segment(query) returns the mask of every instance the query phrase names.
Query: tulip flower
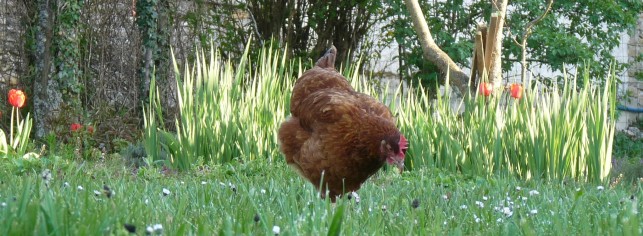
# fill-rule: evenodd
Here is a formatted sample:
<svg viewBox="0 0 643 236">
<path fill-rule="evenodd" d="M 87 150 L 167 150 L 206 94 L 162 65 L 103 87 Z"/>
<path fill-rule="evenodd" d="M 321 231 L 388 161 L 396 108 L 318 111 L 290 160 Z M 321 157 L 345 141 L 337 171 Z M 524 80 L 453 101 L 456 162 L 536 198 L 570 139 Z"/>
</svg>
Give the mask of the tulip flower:
<svg viewBox="0 0 643 236">
<path fill-rule="evenodd" d="M 488 96 L 492 94 L 493 88 L 492 84 L 486 82 L 482 82 L 481 84 L 480 82 L 479 90 L 480 94 L 484 95 L 482 96 Z"/>
<path fill-rule="evenodd" d="M 522 85 L 515 83 L 510 85 L 510 93 L 511 97 L 515 98 L 516 99 L 520 99 L 522 96 L 523 90 Z"/>
<path fill-rule="evenodd" d="M 75 132 L 82 128 L 82 125 L 81 125 L 77 123 L 72 123 L 70 127 L 71 131 Z"/>
<path fill-rule="evenodd" d="M 22 108 L 24 106 L 26 99 L 26 97 L 23 91 L 15 89 L 11 89 L 8 94 L 8 100 L 11 105 L 18 108 Z"/>
</svg>

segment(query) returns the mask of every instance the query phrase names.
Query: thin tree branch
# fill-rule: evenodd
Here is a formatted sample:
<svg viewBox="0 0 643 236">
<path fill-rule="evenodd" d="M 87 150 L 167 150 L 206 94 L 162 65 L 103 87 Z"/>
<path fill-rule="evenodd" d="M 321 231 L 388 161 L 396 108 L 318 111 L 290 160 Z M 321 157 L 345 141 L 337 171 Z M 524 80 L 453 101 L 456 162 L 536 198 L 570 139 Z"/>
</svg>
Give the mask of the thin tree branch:
<svg viewBox="0 0 643 236">
<path fill-rule="evenodd" d="M 527 69 L 527 59 L 526 61 L 527 54 L 526 50 L 527 46 L 527 40 L 530 35 L 532 32 L 532 28 L 546 16 L 551 9 L 551 8 L 553 4 L 553 0 L 549 0 L 546 8 L 544 13 L 539 17 L 535 19 L 528 23 L 522 36 L 522 41 L 520 45 L 522 54 L 521 57 L 521 78 L 523 83 L 526 83 Z"/>
<path fill-rule="evenodd" d="M 423 55 L 425 59 L 435 64 L 445 75 L 447 72 L 450 79 L 450 83 L 456 87 L 462 93 L 466 92 L 469 76 L 465 74 L 445 52 L 439 48 L 433 39 L 421 9 L 417 0 L 405 0 L 406 6 L 411 16 L 412 21 L 419 38 L 421 46 L 423 50 Z"/>
</svg>

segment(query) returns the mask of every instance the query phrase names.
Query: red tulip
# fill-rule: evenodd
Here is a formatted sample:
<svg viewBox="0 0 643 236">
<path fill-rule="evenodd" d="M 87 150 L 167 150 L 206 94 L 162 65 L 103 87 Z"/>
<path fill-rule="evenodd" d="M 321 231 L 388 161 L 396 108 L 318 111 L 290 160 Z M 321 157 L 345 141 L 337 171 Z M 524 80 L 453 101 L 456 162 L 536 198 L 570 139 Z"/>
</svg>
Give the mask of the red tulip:
<svg viewBox="0 0 643 236">
<path fill-rule="evenodd" d="M 479 90 L 480 94 L 484 95 L 482 96 L 488 96 L 492 94 L 493 88 L 492 84 L 484 82 L 482 82 L 481 84 L 480 82 Z"/>
<path fill-rule="evenodd" d="M 75 123 L 71 124 L 71 128 L 70 126 L 71 131 L 75 132 L 82 128 L 82 125 L 81 125 L 77 123 Z"/>
<path fill-rule="evenodd" d="M 516 99 L 520 99 L 522 96 L 523 90 L 522 85 L 515 83 L 510 85 L 510 93 L 511 97 L 515 98 Z"/>
<path fill-rule="evenodd" d="M 8 100 L 11 105 L 15 107 L 20 108 L 24 106 L 26 100 L 26 96 L 23 91 L 15 89 L 11 89 L 8 94 Z"/>
</svg>

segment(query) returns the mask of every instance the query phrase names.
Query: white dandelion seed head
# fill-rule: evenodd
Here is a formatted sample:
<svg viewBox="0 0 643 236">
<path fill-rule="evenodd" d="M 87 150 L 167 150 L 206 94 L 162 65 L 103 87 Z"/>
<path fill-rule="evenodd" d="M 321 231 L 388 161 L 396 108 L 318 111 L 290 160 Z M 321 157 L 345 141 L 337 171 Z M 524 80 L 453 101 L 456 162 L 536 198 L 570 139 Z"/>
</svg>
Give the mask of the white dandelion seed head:
<svg viewBox="0 0 643 236">
<path fill-rule="evenodd" d="M 604 190 L 604 186 L 597 186 L 597 190 L 602 191 L 600 190 Z"/>
<path fill-rule="evenodd" d="M 443 225 L 447 225 L 447 221 L 445 221 L 444 220 Z"/>
<path fill-rule="evenodd" d="M 79 185 L 77 188 L 77 190 L 81 191 L 85 189 L 83 187 Z"/>
<path fill-rule="evenodd" d="M 0 206 L 5 207 L 7 206 L 6 202 L 2 202 L 1 204 L 0 202 Z"/>
<path fill-rule="evenodd" d="M 273 226 L 272 230 L 274 234 L 278 235 L 279 233 L 280 235 L 280 227 L 278 226 Z"/>
<path fill-rule="evenodd" d="M 530 196 L 539 195 L 539 192 L 536 190 L 532 190 L 528 192 L 530 193 L 529 194 Z"/>
</svg>

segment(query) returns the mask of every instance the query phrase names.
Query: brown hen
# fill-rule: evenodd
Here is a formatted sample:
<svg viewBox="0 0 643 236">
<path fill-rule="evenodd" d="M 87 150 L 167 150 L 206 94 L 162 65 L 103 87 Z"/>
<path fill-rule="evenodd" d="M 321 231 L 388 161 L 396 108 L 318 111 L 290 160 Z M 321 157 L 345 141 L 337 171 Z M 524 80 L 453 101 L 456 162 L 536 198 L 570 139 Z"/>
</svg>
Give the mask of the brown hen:
<svg viewBox="0 0 643 236">
<path fill-rule="evenodd" d="M 278 132 L 281 152 L 285 155 L 287 163 L 320 190 L 322 198 L 328 193 L 333 203 L 341 194 L 358 190 L 364 181 L 379 170 L 385 163 L 394 164 L 402 171 L 407 147 L 407 141 L 396 126 L 390 111 L 386 106 L 370 96 L 355 91 L 344 77 L 334 69 L 336 51 L 335 47 L 331 47 L 324 56 L 317 61 L 315 67 L 303 73 L 294 86 L 291 99 L 291 116 L 281 126 Z"/>
</svg>

